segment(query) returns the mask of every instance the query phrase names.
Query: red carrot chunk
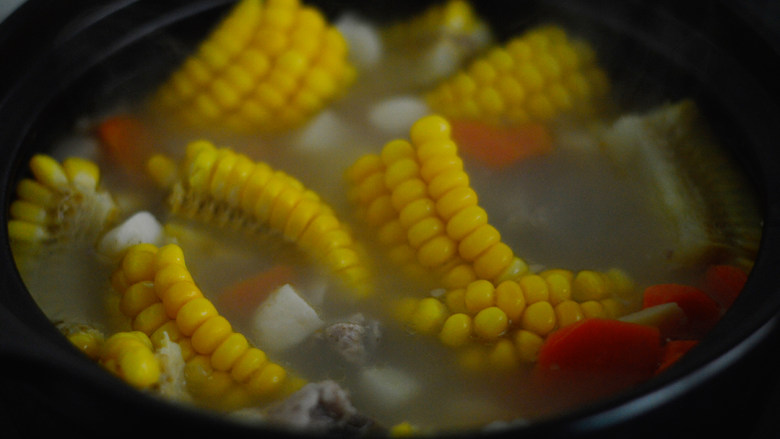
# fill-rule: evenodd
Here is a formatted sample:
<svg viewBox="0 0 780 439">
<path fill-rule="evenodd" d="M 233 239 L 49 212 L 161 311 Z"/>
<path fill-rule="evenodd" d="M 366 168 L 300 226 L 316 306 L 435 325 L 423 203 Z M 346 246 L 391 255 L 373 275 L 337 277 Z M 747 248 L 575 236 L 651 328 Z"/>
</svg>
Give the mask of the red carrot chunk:
<svg viewBox="0 0 780 439">
<path fill-rule="evenodd" d="M 718 303 L 702 290 L 692 286 L 677 284 L 659 284 L 645 288 L 643 299 L 643 309 L 656 305 L 673 302 L 682 308 L 685 313 L 687 320 L 686 328 L 693 338 L 697 338 L 713 327 L 721 316 L 721 309 Z"/>
<path fill-rule="evenodd" d="M 739 295 L 747 282 L 748 276 L 747 272 L 738 267 L 729 265 L 713 265 L 708 268 L 705 274 L 704 288 L 724 309 L 728 309 L 733 303 Z"/>
<path fill-rule="evenodd" d="M 661 338 L 659 330 L 655 327 L 609 319 L 591 318 L 568 326 L 550 334 L 539 352 L 537 367 L 552 374 L 575 375 L 582 376 L 582 374 L 598 376 L 632 377 L 638 380 L 651 377 L 657 367 L 661 354 Z"/>
<path fill-rule="evenodd" d="M 501 126 L 473 120 L 455 120 L 451 122 L 452 136 L 459 148 L 465 155 L 469 156 L 491 168 L 499 170 L 525 159 L 546 154 L 552 150 L 552 139 L 550 133 L 544 125 L 537 123 L 528 123 L 518 126 Z"/>
<path fill-rule="evenodd" d="M 676 362 L 693 347 L 698 344 L 698 340 L 670 340 L 663 347 L 660 364 L 656 372 L 659 373 L 663 371 Z"/>
<path fill-rule="evenodd" d="M 101 146 L 109 159 L 130 171 L 142 171 L 145 163 L 152 151 L 152 137 L 147 128 L 139 119 L 128 115 L 117 115 L 106 118 L 97 125 L 96 134 Z"/>
</svg>

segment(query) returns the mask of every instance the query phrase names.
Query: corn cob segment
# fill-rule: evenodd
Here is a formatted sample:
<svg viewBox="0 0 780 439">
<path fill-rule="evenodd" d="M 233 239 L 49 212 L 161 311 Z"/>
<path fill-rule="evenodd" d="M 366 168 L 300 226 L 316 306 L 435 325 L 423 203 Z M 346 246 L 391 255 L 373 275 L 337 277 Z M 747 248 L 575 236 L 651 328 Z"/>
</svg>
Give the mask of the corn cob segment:
<svg viewBox="0 0 780 439">
<path fill-rule="evenodd" d="M 399 316 L 413 332 L 435 336 L 445 345 L 465 352 L 479 345 L 488 349 L 482 360 L 504 369 L 517 364 L 535 362 L 539 348 L 547 335 L 558 329 L 588 318 L 619 318 L 630 310 L 621 300 L 614 298 L 624 294 L 623 285 L 613 282 L 606 284 L 601 297 L 578 301 L 571 296 L 582 294 L 574 279 L 581 275 L 592 276 L 597 272 L 583 271 L 575 274 L 565 270 L 550 270 L 537 274 L 526 274 L 514 280 L 505 280 L 495 285 L 489 281 L 482 279 L 471 282 L 464 288 L 450 289 L 439 297 L 428 297 L 421 299 L 410 299 Z"/>
<path fill-rule="evenodd" d="M 493 351 L 485 355 L 500 366 L 535 361 L 536 352 L 547 335 L 558 328 L 592 317 L 616 318 L 624 314 L 632 304 L 625 300 L 635 288 L 626 274 L 618 270 L 603 272 L 584 270 L 577 272 L 561 269 L 549 269 L 536 273 L 503 242 L 499 231 L 489 224 L 487 212 L 479 206 L 478 196 L 470 185 L 447 119 L 436 114 L 420 118 L 411 128 L 409 140 L 394 140 L 387 143 L 379 153 L 362 156 L 347 170 L 346 179 L 350 187 L 348 197 L 355 206 L 360 219 L 377 230 L 380 243 L 386 246 L 395 262 L 417 267 L 434 275 L 446 290 L 441 296 L 404 300 L 399 306 L 399 317 L 414 332 L 437 336 L 444 345 L 460 348 L 476 345 L 489 345 Z"/>
<path fill-rule="evenodd" d="M 570 39 L 562 28 L 555 26 L 540 26 L 512 39 L 504 45 L 495 47 L 463 69 L 443 81 L 425 96 L 431 109 L 453 119 L 474 119 L 503 124 L 520 124 L 531 121 L 546 122 L 562 113 L 577 112 L 584 114 L 594 111 L 606 96 L 609 86 L 606 74 L 597 64 L 593 50 L 583 41 Z"/>
<path fill-rule="evenodd" d="M 441 116 L 431 115 L 418 120 L 411 128 L 409 141 L 399 139 L 386 143 L 379 156 L 367 156 L 357 161 L 347 172 L 346 177 L 350 186 L 350 197 L 367 223 L 385 233 L 379 233 L 396 252 L 413 256 L 417 264 L 436 274 L 446 287 L 461 287 L 476 279 L 498 281 L 519 276 L 528 270 L 527 264 L 502 242 L 498 231 L 488 224 L 487 214 L 478 204 L 477 194 L 471 189 L 469 180 L 450 134 L 449 122 Z"/>
<path fill-rule="evenodd" d="M 234 332 L 230 324 L 203 295 L 187 269 L 181 248 L 173 243 L 159 248 L 150 244 L 137 244 L 127 251 L 112 278 L 112 285 L 120 295 L 120 310 L 129 319 L 132 330 L 145 335 L 156 349 L 169 340 L 179 344 L 185 364 L 184 371 L 188 389 L 196 399 L 219 408 L 236 408 L 260 399 L 264 400 L 281 396 L 295 380 L 288 377 L 285 369 L 269 360 L 263 351 L 252 346 L 242 334 Z"/>
<path fill-rule="evenodd" d="M 17 186 L 17 198 L 10 206 L 10 219 L 7 224 L 10 239 L 17 248 L 23 247 L 32 248 L 39 245 L 55 242 L 65 244 L 79 241 L 86 242 L 96 239 L 99 235 L 117 216 L 118 209 L 111 195 L 100 187 L 100 172 L 98 166 L 89 160 L 78 158 L 67 158 L 61 163 L 52 157 L 44 154 L 37 154 L 31 158 L 29 165 L 33 177 L 22 179 Z"/>
<path fill-rule="evenodd" d="M 176 401 L 190 401 L 182 380 L 183 363 L 178 346 L 163 341 L 154 347 L 148 336 L 142 332 L 129 330 L 115 333 L 106 339 L 102 331 L 94 326 L 71 322 L 62 322 L 57 325 L 62 333 L 78 350 L 116 376 L 132 386 L 142 390 L 147 390 Z"/>
<path fill-rule="evenodd" d="M 162 184 L 167 183 L 170 190 L 169 206 L 174 213 L 201 220 L 220 226 L 228 226 L 251 231 L 270 231 L 295 244 L 305 253 L 324 265 L 359 298 L 371 294 L 372 290 L 370 271 L 365 262 L 362 251 L 346 224 L 340 221 L 331 207 L 320 198 L 318 194 L 308 189 L 297 179 L 262 162 L 254 162 L 247 157 L 225 148 L 218 148 L 206 140 L 188 143 L 185 157 L 178 168 L 168 159 L 157 156 L 150 159 L 151 174 Z"/>
<path fill-rule="evenodd" d="M 329 24 L 321 12 L 313 7 L 300 4 L 298 0 L 241 0 L 200 45 L 196 52 L 187 59 L 158 90 L 152 99 L 151 108 L 163 115 L 172 114 L 175 120 L 187 127 L 209 127 L 244 133 L 280 132 L 295 127 L 304 122 L 341 94 L 353 80 L 356 72 L 347 59 L 347 43 L 337 29 Z"/>
</svg>

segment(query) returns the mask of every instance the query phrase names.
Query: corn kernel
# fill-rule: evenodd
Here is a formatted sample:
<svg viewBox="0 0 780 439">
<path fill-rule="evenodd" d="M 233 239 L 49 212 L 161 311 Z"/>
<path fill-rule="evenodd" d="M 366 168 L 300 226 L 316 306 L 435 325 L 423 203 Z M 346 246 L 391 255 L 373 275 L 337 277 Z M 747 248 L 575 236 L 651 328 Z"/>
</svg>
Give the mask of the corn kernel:
<svg viewBox="0 0 780 439">
<path fill-rule="evenodd" d="M 529 363 L 535 362 L 538 358 L 539 351 L 545 340 L 539 335 L 531 331 L 522 329 L 514 332 L 513 340 L 518 353 L 518 357 L 524 362 Z"/>
<path fill-rule="evenodd" d="M 582 320 L 586 317 L 585 316 L 581 307 L 577 302 L 570 300 L 566 300 L 556 305 L 555 308 L 556 317 L 559 327 L 565 327 Z"/>
<path fill-rule="evenodd" d="M 214 369 L 220 371 L 229 371 L 240 357 L 249 349 L 249 344 L 245 336 L 239 333 L 233 332 L 225 338 L 213 352 L 211 356 L 211 364 Z"/>
<path fill-rule="evenodd" d="M 439 338 L 443 344 L 452 347 L 458 347 L 463 345 L 469 341 L 472 333 L 472 319 L 468 315 L 461 313 L 456 313 L 449 316 L 444 322 L 441 330 L 439 333 Z"/>
<path fill-rule="evenodd" d="M 496 291 L 494 285 L 488 281 L 483 279 L 472 282 L 466 287 L 464 295 L 464 304 L 469 313 L 474 314 L 486 308 L 494 306 L 496 300 L 495 295 Z"/>
<path fill-rule="evenodd" d="M 587 318 L 606 318 L 607 316 L 606 311 L 603 305 L 599 302 L 595 300 L 589 300 L 591 301 L 586 301 L 580 304 L 583 314 Z"/>
<path fill-rule="evenodd" d="M 243 382 L 247 380 L 254 371 L 259 370 L 267 364 L 268 360 L 266 354 L 261 350 L 254 348 L 249 348 L 236 360 L 231 371 L 233 378 L 238 382 Z"/>
<path fill-rule="evenodd" d="M 183 304 L 176 315 L 175 319 L 180 330 L 185 336 L 191 336 L 200 325 L 207 320 L 217 315 L 217 311 L 212 303 L 204 297 L 195 297 Z"/>
<path fill-rule="evenodd" d="M 522 315 L 526 305 L 526 300 L 521 286 L 515 281 L 508 280 L 500 283 L 496 287 L 496 305 L 505 312 L 510 321 L 518 321 Z"/>
<path fill-rule="evenodd" d="M 414 248 L 418 248 L 433 238 L 442 234 L 445 227 L 441 220 L 437 217 L 429 217 L 423 219 L 410 227 L 407 233 L 407 238 L 410 245 Z"/>
<path fill-rule="evenodd" d="M 467 237 L 478 233 L 473 239 L 481 244 L 485 242 L 486 236 L 490 235 L 495 240 L 498 231 L 488 225 L 487 211 L 480 207 L 475 205 L 464 208 L 448 220 L 446 227 L 447 234 L 454 239 L 461 242 L 461 247 L 465 246 L 465 249 L 459 249 L 461 256 L 465 259 L 470 260 L 477 256 L 484 249 L 481 245 L 476 251 L 467 245 L 463 244 Z M 499 240 L 501 235 L 498 235 Z"/>
<path fill-rule="evenodd" d="M 228 336 L 232 334 L 232 327 L 228 321 L 223 316 L 215 316 L 205 321 L 201 326 L 196 329 L 191 338 L 192 347 L 200 354 L 210 355 Z"/>
<path fill-rule="evenodd" d="M 513 251 L 509 246 L 502 242 L 498 242 L 479 255 L 474 261 L 474 269 L 478 277 L 488 279 L 497 279 L 502 273 L 514 260 L 514 255 Z"/>
<path fill-rule="evenodd" d="M 439 235 L 424 243 L 417 251 L 417 260 L 425 267 L 437 267 L 442 265 L 453 258 L 457 253 L 457 245 L 450 237 L 443 235 Z"/>
<path fill-rule="evenodd" d="M 584 270 L 577 273 L 572 283 L 572 298 L 580 302 L 591 300 L 598 300 L 606 298 L 609 292 L 605 276 L 597 272 L 588 270 Z"/>
<path fill-rule="evenodd" d="M 133 330 L 142 332 L 145 334 L 151 334 L 166 322 L 168 321 L 163 304 L 159 302 L 156 302 L 143 310 L 134 317 L 132 324 Z"/>
<path fill-rule="evenodd" d="M 457 187 L 441 196 L 441 198 L 436 201 L 436 210 L 438 214 L 443 220 L 447 221 L 457 213 L 468 207 L 477 205 L 478 200 L 476 192 L 470 187 L 466 186 L 464 187 Z"/>
<path fill-rule="evenodd" d="M 143 281 L 150 281 L 154 279 L 155 272 L 154 267 L 156 249 L 151 250 L 141 244 L 133 247 L 128 251 L 122 261 L 122 266 L 127 282 L 131 284 Z"/>
<path fill-rule="evenodd" d="M 430 115 L 422 118 L 413 124 L 410 130 L 410 137 L 413 143 L 417 145 L 421 145 L 429 140 L 444 139 L 449 139 L 451 133 L 451 129 L 449 123 L 444 117 L 437 115 Z"/>
<path fill-rule="evenodd" d="M 260 370 L 257 371 L 252 374 L 247 384 L 249 390 L 256 395 L 268 395 L 278 390 L 284 381 L 287 375 L 285 370 L 280 366 L 273 363 L 269 363 Z"/>
<path fill-rule="evenodd" d="M 546 335 L 554 329 L 556 325 L 556 318 L 554 309 L 550 303 L 545 301 L 541 301 L 528 305 L 522 317 L 522 328 L 530 331 L 542 336 Z"/>
<path fill-rule="evenodd" d="M 473 261 L 501 242 L 500 232 L 494 227 L 486 222 L 486 216 L 480 216 L 477 210 L 477 216 L 471 219 L 473 222 L 467 225 L 457 224 L 461 230 L 472 228 L 470 232 L 460 240 L 458 250 L 461 257 L 468 261 Z M 464 212 L 469 209 L 464 209 L 464 211 L 456 215 L 450 222 L 456 221 L 461 222 L 462 217 L 461 213 L 466 216 Z M 460 229 L 454 234 L 461 236 Z M 473 224 L 479 225 L 473 228 Z"/>
<path fill-rule="evenodd" d="M 509 323 L 506 313 L 498 307 L 493 306 L 484 309 L 480 311 L 475 315 L 473 323 L 475 334 L 487 340 L 493 340 L 501 336 L 507 330 Z"/>
<path fill-rule="evenodd" d="M 448 313 L 444 304 L 437 299 L 433 298 L 423 298 L 417 305 L 409 320 L 409 325 L 414 331 L 425 334 L 433 334 L 438 331 L 448 316 Z"/>
<path fill-rule="evenodd" d="M 489 353 L 488 360 L 491 365 L 496 369 L 500 371 L 512 371 L 516 370 L 520 363 L 520 361 L 517 349 L 511 340 L 503 338 L 498 340 Z"/>
<path fill-rule="evenodd" d="M 541 276 L 532 274 L 520 278 L 518 282 L 522 288 L 527 304 L 531 304 L 542 301 L 549 301 L 549 292 L 548 283 Z"/>
<path fill-rule="evenodd" d="M 153 282 L 147 281 L 142 281 L 129 286 L 122 295 L 120 301 L 120 310 L 126 317 L 134 318 L 142 311 L 153 304 L 160 301 L 155 291 Z"/>
</svg>

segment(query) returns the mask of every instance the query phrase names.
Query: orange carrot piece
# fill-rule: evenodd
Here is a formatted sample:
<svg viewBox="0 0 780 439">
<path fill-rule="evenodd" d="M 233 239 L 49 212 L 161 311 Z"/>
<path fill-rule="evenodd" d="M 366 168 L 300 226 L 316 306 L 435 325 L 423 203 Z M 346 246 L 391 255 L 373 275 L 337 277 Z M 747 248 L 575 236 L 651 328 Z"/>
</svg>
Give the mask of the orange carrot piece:
<svg viewBox="0 0 780 439">
<path fill-rule="evenodd" d="M 237 318 L 246 317 L 275 290 L 285 284 L 294 282 L 294 271 L 292 267 L 287 265 L 276 265 L 249 278 L 232 285 L 226 289 L 217 297 L 216 304 L 218 309 L 227 316 Z"/>
<path fill-rule="evenodd" d="M 729 265 L 713 265 L 708 268 L 705 274 L 704 287 L 705 291 L 713 297 L 724 309 L 728 309 L 733 303 L 739 295 L 748 279 L 748 273 L 738 267 Z"/>
<path fill-rule="evenodd" d="M 688 320 L 687 329 L 696 335 L 700 335 L 712 328 L 720 317 L 721 313 L 720 305 L 701 289 L 692 286 L 677 284 L 659 284 L 645 288 L 643 299 L 643 308 L 673 302 L 682 308 Z"/>
<path fill-rule="evenodd" d="M 549 335 L 539 352 L 537 367 L 552 374 L 591 374 L 603 376 L 622 375 L 644 378 L 652 376 L 658 364 L 661 354 L 661 340 L 660 331 L 655 327 L 602 318 L 590 318 L 565 327 Z"/>
<path fill-rule="evenodd" d="M 663 347 L 661 361 L 656 373 L 659 373 L 665 370 L 670 366 L 677 361 L 693 347 L 698 344 L 699 340 L 670 340 Z"/>
<path fill-rule="evenodd" d="M 145 162 L 152 152 L 152 137 L 147 128 L 139 119 L 128 115 L 116 115 L 103 120 L 96 126 L 96 134 L 100 143 L 108 157 L 116 163 L 131 171 L 142 171 Z"/>
<path fill-rule="evenodd" d="M 546 154 L 552 150 L 552 139 L 550 133 L 544 125 L 537 123 L 528 123 L 518 126 L 500 126 L 472 120 L 455 120 L 451 122 L 452 136 L 461 151 L 488 166 L 494 169 L 499 170 L 525 159 Z"/>
</svg>

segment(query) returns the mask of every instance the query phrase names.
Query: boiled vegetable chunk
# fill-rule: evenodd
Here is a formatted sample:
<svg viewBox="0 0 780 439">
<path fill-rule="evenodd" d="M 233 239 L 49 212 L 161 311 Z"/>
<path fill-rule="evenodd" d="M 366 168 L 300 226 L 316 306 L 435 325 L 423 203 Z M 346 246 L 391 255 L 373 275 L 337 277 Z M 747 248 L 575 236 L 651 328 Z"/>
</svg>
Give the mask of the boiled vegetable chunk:
<svg viewBox="0 0 780 439">
<path fill-rule="evenodd" d="M 644 292 L 643 303 L 643 309 L 666 303 L 675 303 L 683 309 L 688 320 L 685 328 L 693 335 L 700 335 L 713 327 L 721 315 L 721 311 L 719 305 L 703 291 L 693 286 L 674 284 L 661 284 L 648 287 Z"/>
<path fill-rule="evenodd" d="M 418 395 L 420 390 L 421 384 L 402 370 L 381 366 L 365 368 L 361 373 L 360 378 L 361 386 L 379 402 L 384 407 L 391 408 L 400 406 L 408 402 Z"/>
<path fill-rule="evenodd" d="M 658 328 L 663 337 L 673 337 L 680 333 L 687 323 L 687 318 L 683 309 L 677 303 L 672 302 L 668 303 L 664 303 L 648 307 L 624 316 L 620 317 L 619 320 L 632 323 L 641 324 Z"/>
<path fill-rule="evenodd" d="M 113 162 L 130 171 L 137 172 L 142 171 L 146 160 L 152 154 L 153 142 L 152 135 L 149 130 L 140 119 L 127 115 L 115 115 L 100 122 L 96 127 L 95 131 L 103 152 Z"/>
<path fill-rule="evenodd" d="M 541 370 L 551 374 L 576 375 L 626 375 L 646 378 L 654 373 L 662 353 L 660 331 L 654 327 L 616 320 L 593 318 L 576 323 L 552 333 L 541 347 L 537 366 Z"/>
<path fill-rule="evenodd" d="M 464 156 L 470 157 L 493 169 L 503 169 L 525 159 L 544 155 L 552 151 L 552 137 L 544 125 L 537 123 L 527 123 L 517 126 L 501 126 L 473 120 L 453 120 L 452 124 L 452 136 L 463 152 Z"/>
<path fill-rule="evenodd" d="M 706 272 L 703 289 L 712 297 L 724 308 L 729 308 L 740 293 L 747 281 L 748 275 L 746 271 L 736 266 L 720 264 L 709 267 Z"/>
<path fill-rule="evenodd" d="M 291 285 L 285 284 L 272 293 L 258 308 L 255 313 L 253 319 L 254 334 L 258 344 L 270 351 L 281 351 L 293 347 L 321 328 L 324 324 L 314 308 L 305 301 Z"/>
<path fill-rule="evenodd" d="M 150 212 L 142 211 L 131 216 L 121 224 L 107 232 L 101 239 L 98 245 L 98 250 L 102 253 L 111 256 L 115 256 L 120 254 L 125 250 L 133 245 L 142 243 L 161 244 L 163 236 L 163 227 L 155 217 Z"/>
<path fill-rule="evenodd" d="M 656 373 L 659 373 L 665 370 L 679 359 L 691 349 L 698 344 L 699 340 L 671 340 L 664 345 L 661 361 Z"/>
</svg>

